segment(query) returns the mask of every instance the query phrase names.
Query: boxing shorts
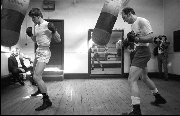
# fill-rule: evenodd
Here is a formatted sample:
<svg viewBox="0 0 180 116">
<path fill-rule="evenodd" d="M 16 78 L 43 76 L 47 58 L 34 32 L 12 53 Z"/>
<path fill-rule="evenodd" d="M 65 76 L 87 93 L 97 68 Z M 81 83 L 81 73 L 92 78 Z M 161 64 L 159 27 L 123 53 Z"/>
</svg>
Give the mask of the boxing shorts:
<svg viewBox="0 0 180 116">
<path fill-rule="evenodd" d="M 132 62 L 131 66 L 135 66 L 141 68 L 143 68 L 147 67 L 147 63 L 150 59 L 151 58 L 151 54 L 149 46 L 137 46 L 136 49 L 136 51 L 133 59 Z"/>
<path fill-rule="evenodd" d="M 38 62 L 43 62 L 48 63 L 50 59 L 51 55 L 51 51 L 50 51 L 49 47 L 39 47 L 36 49 L 36 53 L 35 57 L 36 57 Z"/>
</svg>

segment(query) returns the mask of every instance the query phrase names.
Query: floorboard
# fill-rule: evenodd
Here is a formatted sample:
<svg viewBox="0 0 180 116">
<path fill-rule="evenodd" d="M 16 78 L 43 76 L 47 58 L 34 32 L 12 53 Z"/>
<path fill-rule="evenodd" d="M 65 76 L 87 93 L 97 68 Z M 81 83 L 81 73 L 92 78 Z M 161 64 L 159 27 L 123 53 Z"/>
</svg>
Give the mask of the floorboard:
<svg viewBox="0 0 180 116">
<path fill-rule="evenodd" d="M 127 78 L 96 78 L 91 79 L 65 79 L 62 81 L 49 81 L 45 82 L 47 86 L 48 93 L 50 98 L 53 103 L 52 107 L 46 109 L 42 111 L 35 111 L 35 108 L 42 104 L 42 96 L 30 97 L 30 94 L 36 91 L 38 89 L 31 85 L 29 81 L 25 81 L 25 86 L 21 86 L 21 85 L 17 83 L 9 86 L 5 88 L 1 89 L 1 114 L 4 115 L 119 115 L 123 113 L 123 112 L 127 112 L 131 111 L 132 106 L 131 105 L 130 93 L 127 81 Z M 180 81 L 171 80 L 167 81 L 161 80 L 163 79 L 152 78 L 156 85 L 161 95 L 165 97 L 168 103 L 163 105 L 158 106 L 153 106 L 149 103 L 154 100 L 154 95 L 153 97 L 148 87 L 140 80 L 138 80 L 139 90 L 140 88 L 141 106 L 142 114 L 147 115 L 180 115 Z"/>
</svg>

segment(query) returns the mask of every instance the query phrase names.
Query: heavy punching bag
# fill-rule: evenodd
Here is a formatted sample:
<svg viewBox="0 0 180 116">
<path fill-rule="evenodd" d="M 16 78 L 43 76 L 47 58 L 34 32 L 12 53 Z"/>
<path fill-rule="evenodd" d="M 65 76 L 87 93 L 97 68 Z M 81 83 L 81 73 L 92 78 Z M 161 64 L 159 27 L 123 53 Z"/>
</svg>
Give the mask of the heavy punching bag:
<svg viewBox="0 0 180 116">
<path fill-rule="evenodd" d="M 109 41 L 111 36 L 112 30 L 117 19 L 119 12 L 123 5 L 127 4 L 128 0 L 106 0 L 104 4 L 99 17 L 95 27 L 93 31 L 92 38 L 92 39 L 96 44 L 101 45 L 106 45 Z"/>
<path fill-rule="evenodd" d="M 21 27 L 23 21 L 25 17 L 26 12 L 28 8 L 30 0 L 3 0 L 1 11 L 1 45 L 5 46 L 10 47 L 17 44 L 17 43 L 19 39 Z"/>
</svg>

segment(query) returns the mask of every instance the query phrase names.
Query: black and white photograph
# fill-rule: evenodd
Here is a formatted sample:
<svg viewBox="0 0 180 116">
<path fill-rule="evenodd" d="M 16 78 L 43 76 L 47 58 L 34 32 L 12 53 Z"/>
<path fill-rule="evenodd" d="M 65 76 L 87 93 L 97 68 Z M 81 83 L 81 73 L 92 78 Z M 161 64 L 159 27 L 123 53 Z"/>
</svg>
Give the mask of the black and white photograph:
<svg viewBox="0 0 180 116">
<path fill-rule="evenodd" d="M 180 115 L 180 18 L 180 0 L 1 0 L 1 115 Z"/>
</svg>

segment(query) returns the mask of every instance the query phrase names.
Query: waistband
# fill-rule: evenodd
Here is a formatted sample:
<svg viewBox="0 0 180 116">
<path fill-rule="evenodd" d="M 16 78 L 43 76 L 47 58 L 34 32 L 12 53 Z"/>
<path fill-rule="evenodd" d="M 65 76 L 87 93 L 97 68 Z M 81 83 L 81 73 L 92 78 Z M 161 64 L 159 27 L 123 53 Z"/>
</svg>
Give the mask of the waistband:
<svg viewBox="0 0 180 116">
<path fill-rule="evenodd" d="M 136 48 L 149 48 L 149 46 L 136 46 Z"/>
<path fill-rule="evenodd" d="M 38 46 L 38 48 L 49 48 L 51 46 Z"/>
</svg>

